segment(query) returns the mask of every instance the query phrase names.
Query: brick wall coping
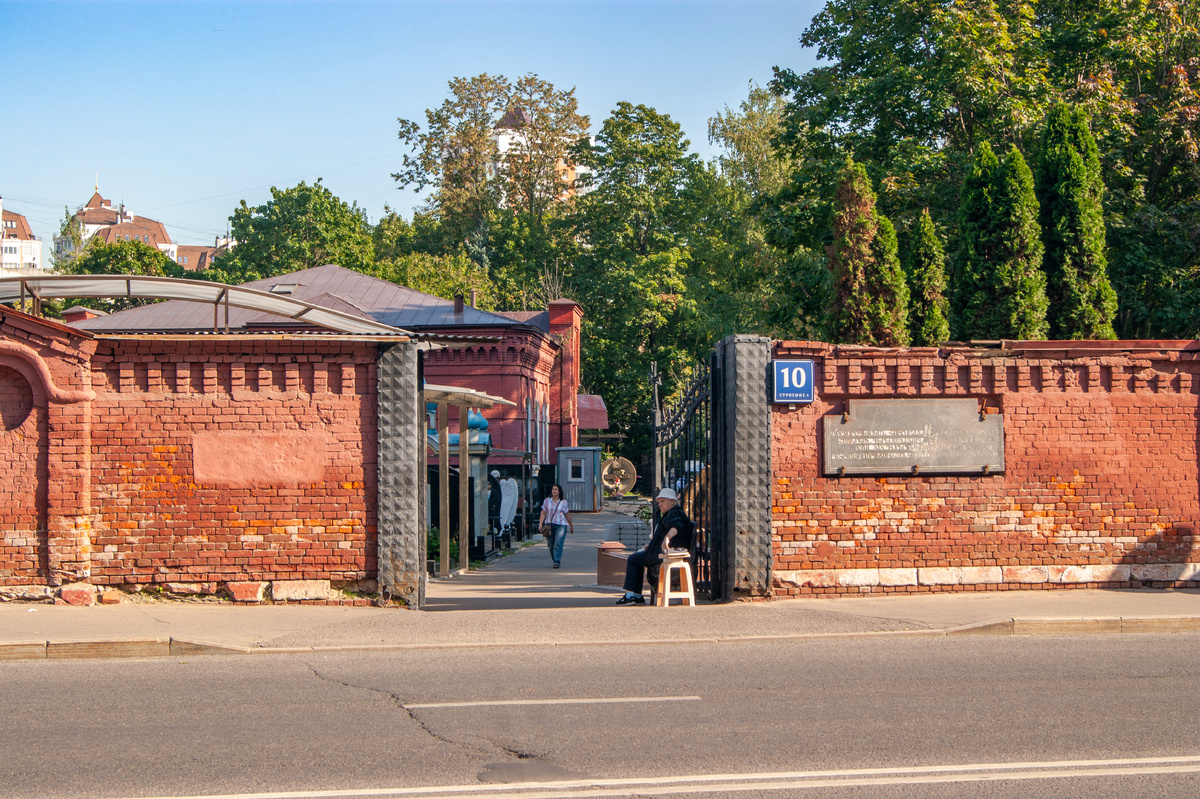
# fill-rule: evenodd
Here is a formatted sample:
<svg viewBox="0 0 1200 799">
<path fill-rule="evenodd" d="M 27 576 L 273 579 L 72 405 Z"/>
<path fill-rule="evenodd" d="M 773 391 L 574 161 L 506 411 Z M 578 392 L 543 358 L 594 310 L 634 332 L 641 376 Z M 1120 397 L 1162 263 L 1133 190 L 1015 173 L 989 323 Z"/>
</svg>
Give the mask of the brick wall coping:
<svg viewBox="0 0 1200 799">
<path fill-rule="evenodd" d="M 941 347 L 916 347 L 888 348 L 859 345 L 840 345 L 817 341 L 773 341 L 774 350 L 781 353 L 833 357 L 883 358 L 908 357 L 923 358 L 961 356 L 984 358 L 1013 357 L 1045 358 L 1049 357 L 1066 358 L 1162 353 L 1186 353 L 1200 356 L 1200 340 L 1110 340 L 1068 341 L 1004 341 L 991 342 L 951 343 Z"/>
<path fill-rule="evenodd" d="M 90 337 L 100 340 L 161 341 L 235 342 L 292 341 L 365 342 L 403 343 L 415 337 L 396 335 L 381 335 L 342 333 L 324 333 L 320 331 L 301 333 L 296 332 L 228 333 L 199 332 L 181 333 L 117 333 L 111 334 L 95 333 Z"/>
</svg>

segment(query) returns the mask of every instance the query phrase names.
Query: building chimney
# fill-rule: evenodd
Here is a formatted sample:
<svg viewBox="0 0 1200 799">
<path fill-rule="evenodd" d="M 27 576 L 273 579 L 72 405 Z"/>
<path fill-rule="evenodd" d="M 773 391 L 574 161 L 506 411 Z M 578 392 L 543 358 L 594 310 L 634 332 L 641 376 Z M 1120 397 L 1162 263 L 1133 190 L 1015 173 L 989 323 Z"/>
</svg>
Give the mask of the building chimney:
<svg viewBox="0 0 1200 799">
<path fill-rule="evenodd" d="M 464 298 L 461 292 L 454 295 L 454 314 L 462 314 L 464 310 Z"/>
<path fill-rule="evenodd" d="M 477 291 L 475 289 L 471 289 L 470 294 L 470 308 L 476 308 L 477 295 Z"/>
</svg>

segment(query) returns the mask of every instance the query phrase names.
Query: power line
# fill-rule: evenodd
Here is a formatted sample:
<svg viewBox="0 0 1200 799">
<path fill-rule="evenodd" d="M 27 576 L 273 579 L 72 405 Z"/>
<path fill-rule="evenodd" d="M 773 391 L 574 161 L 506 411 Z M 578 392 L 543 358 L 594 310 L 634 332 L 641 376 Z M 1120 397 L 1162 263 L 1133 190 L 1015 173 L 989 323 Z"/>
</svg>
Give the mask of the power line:
<svg viewBox="0 0 1200 799">
<path fill-rule="evenodd" d="M 237 190 L 207 197 L 154 207 L 147 210 L 154 211 L 242 194 L 276 186 L 280 182 L 271 183 Z M 392 157 L 402 152 L 401 150 L 394 150 L 387 153 L 346 165 L 325 169 L 318 170 L 302 176 L 297 180 L 305 180 L 321 176 L 327 173 L 334 172 L 377 161 Z"/>
</svg>

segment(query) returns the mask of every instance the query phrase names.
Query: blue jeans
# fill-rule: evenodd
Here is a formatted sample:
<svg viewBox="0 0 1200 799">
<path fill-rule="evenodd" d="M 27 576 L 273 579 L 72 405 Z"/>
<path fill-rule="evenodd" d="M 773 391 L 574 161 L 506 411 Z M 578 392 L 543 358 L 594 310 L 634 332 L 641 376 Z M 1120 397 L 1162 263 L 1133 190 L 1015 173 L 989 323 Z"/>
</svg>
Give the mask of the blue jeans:
<svg viewBox="0 0 1200 799">
<path fill-rule="evenodd" d="M 548 541 L 554 564 L 560 564 L 565 540 L 567 532 L 567 525 L 550 524 L 551 534 Z"/>
</svg>

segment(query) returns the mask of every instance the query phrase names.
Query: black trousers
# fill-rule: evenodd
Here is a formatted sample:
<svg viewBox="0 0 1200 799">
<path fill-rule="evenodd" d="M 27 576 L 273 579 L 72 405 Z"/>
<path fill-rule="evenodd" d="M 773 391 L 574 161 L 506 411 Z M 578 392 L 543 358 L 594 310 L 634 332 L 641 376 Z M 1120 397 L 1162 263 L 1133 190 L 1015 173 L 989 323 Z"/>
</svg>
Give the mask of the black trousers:
<svg viewBox="0 0 1200 799">
<path fill-rule="evenodd" d="M 642 594 L 645 579 L 648 576 L 652 593 L 657 590 L 657 583 L 661 562 L 658 554 L 649 552 L 643 549 L 631 554 L 627 560 L 626 574 L 623 586 L 625 591 L 638 595 Z"/>
</svg>

